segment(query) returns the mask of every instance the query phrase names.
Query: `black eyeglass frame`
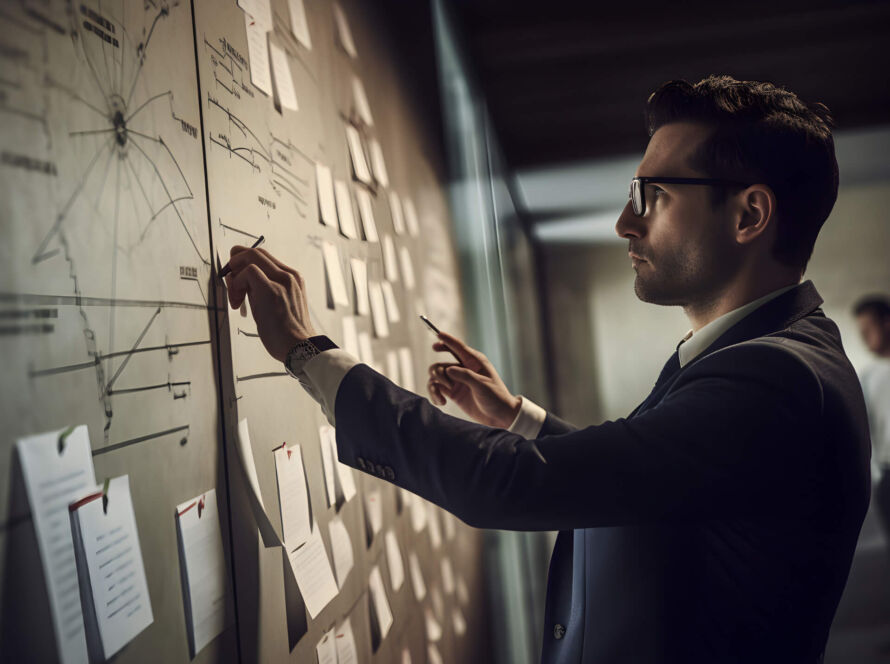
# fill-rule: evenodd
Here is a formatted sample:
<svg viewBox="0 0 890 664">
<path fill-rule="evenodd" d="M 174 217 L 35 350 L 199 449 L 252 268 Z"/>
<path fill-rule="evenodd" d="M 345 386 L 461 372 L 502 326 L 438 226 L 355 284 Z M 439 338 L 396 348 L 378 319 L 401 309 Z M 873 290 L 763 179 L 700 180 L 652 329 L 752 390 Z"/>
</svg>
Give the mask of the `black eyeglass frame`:
<svg viewBox="0 0 890 664">
<path fill-rule="evenodd" d="M 641 217 L 645 214 L 646 208 L 644 189 L 645 184 L 679 184 L 746 187 L 751 185 L 740 181 L 713 178 L 657 177 L 637 177 L 632 178 L 628 195 L 632 205 L 632 209 L 635 215 Z"/>
</svg>

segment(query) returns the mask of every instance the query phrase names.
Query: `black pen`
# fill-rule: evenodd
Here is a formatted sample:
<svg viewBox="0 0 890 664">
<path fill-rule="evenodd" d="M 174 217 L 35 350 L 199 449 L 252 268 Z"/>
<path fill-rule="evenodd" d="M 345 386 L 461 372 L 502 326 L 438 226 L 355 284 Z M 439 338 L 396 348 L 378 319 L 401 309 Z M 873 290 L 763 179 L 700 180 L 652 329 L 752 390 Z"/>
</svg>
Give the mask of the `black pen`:
<svg viewBox="0 0 890 664">
<path fill-rule="evenodd" d="M 437 337 L 441 334 L 439 329 L 431 322 L 429 318 L 422 314 L 418 316 Z M 463 366 L 461 361 L 454 351 L 448 348 L 448 352 L 451 353 L 460 365 Z"/>
<path fill-rule="evenodd" d="M 222 279 L 231 272 L 230 262 L 228 263 L 220 270 L 219 277 Z M 250 248 L 253 249 L 259 247 L 264 241 L 264 237 L 262 234 L 254 243 Z"/>
</svg>

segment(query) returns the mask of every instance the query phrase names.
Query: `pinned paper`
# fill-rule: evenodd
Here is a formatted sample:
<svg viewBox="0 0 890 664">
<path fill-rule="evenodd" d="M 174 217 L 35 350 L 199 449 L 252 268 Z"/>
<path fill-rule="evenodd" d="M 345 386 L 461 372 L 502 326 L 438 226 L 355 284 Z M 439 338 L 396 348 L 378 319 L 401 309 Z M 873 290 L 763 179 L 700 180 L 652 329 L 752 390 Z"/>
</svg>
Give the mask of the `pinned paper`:
<svg viewBox="0 0 890 664">
<path fill-rule="evenodd" d="M 377 534 L 381 531 L 382 527 L 383 514 L 382 497 L 379 488 L 364 492 L 364 497 L 365 519 L 367 535 L 367 541 L 369 545 Z"/>
<path fill-rule="evenodd" d="M 453 540 L 456 535 L 456 518 L 452 514 L 448 512 L 444 512 L 442 516 L 443 516 L 445 535 L 448 540 Z"/>
<path fill-rule="evenodd" d="M 400 375 L 402 382 L 402 387 L 408 391 L 415 392 L 415 387 L 413 357 L 411 353 L 411 349 L 407 347 L 398 348 L 398 352 L 400 367 Z"/>
<path fill-rule="evenodd" d="M 222 632 L 225 626 L 226 608 L 226 585 L 227 571 L 224 556 L 215 488 L 210 490 L 180 504 L 176 507 L 176 519 L 179 559 L 190 659 Z"/>
<path fill-rule="evenodd" d="M 355 318 L 350 316 L 345 316 L 341 321 L 343 332 L 343 349 L 351 355 L 358 359 L 360 355 L 356 322 Z"/>
<path fill-rule="evenodd" d="M 326 445 L 330 452 L 336 472 L 336 477 L 338 497 L 342 494 L 344 501 L 349 501 L 355 496 L 357 492 L 351 468 L 339 461 L 336 445 L 336 431 L 333 426 L 325 425 L 320 428 L 320 435 L 322 442 L 323 450 Z"/>
<path fill-rule="evenodd" d="M 269 27 L 252 18 L 248 13 L 244 15 L 246 29 L 251 82 L 256 87 L 267 95 L 272 96 L 272 86 L 267 35 Z"/>
<path fill-rule="evenodd" d="M 310 505 L 300 444 L 289 447 L 282 446 L 274 450 L 274 456 L 279 495 L 280 512 L 284 543 L 289 548 L 296 547 L 308 540 L 312 530 Z"/>
<path fill-rule="evenodd" d="M 340 517 L 334 517 L 329 523 L 329 530 L 331 545 L 334 561 L 334 566 L 339 587 L 342 589 L 346 579 L 354 564 L 354 557 L 351 539 L 345 525 Z"/>
<path fill-rule="evenodd" d="M 265 547 L 281 546 L 282 542 L 270 520 L 265 510 L 255 464 L 248 428 L 248 424 L 246 418 L 239 421 L 238 427 L 237 446 L 238 456 L 248 484 L 248 499 Z"/>
<path fill-rule="evenodd" d="M 357 115 L 365 125 L 369 126 L 373 125 L 373 120 L 368 100 L 363 83 L 357 76 L 353 76 L 352 81 L 353 101 L 355 110 Z"/>
<path fill-rule="evenodd" d="M 368 285 L 368 293 L 373 324 L 375 334 L 379 338 L 385 338 L 389 336 L 389 327 L 383 294 L 381 286 L 379 282 L 370 282 Z"/>
<path fill-rule="evenodd" d="M 321 639 L 316 646 L 317 664 L 338 664 L 337 649 L 335 635 L 335 630 L 331 629 L 323 635 Z"/>
<path fill-rule="evenodd" d="M 106 480 L 105 486 L 69 505 L 69 512 L 88 652 L 92 661 L 104 661 L 110 658 L 153 622 L 153 616 L 129 484 L 129 477 L 125 475 Z"/>
<path fill-rule="evenodd" d="M 397 384 L 399 384 L 399 370 L 398 355 L 395 350 L 386 350 L 386 376 L 392 381 Z"/>
<path fill-rule="evenodd" d="M 357 129 L 351 125 L 347 125 L 346 128 L 347 141 L 348 145 L 355 178 L 364 184 L 371 185 L 373 181 L 368 163 L 366 159 L 360 135 Z"/>
<path fill-rule="evenodd" d="M 433 503 L 427 502 L 426 505 L 428 517 L 429 530 L 431 542 L 433 549 L 437 549 L 441 546 L 442 538 L 438 515 L 438 509 Z"/>
<path fill-rule="evenodd" d="M 405 227 L 401 202 L 398 194 L 394 191 L 389 191 L 389 200 L 393 225 L 394 231 L 397 235 L 401 235 L 405 233 Z"/>
<path fill-rule="evenodd" d="M 419 221 L 415 207 L 412 200 L 409 198 L 405 198 L 403 202 L 403 207 L 405 220 L 410 237 L 418 237 L 420 233 Z"/>
<path fill-rule="evenodd" d="M 399 248 L 401 272 L 404 278 L 405 287 L 408 289 L 414 289 L 416 284 L 412 258 L 407 247 L 403 246 Z"/>
<path fill-rule="evenodd" d="M 323 241 L 322 246 L 323 256 L 329 294 L 329 308 L 335 308 L 331 305 L 349 306 L 349 302 L 337 247 L 331 241 Z"/>
<path fill-rule="evenodd" d="M 333 180 L 330 168 L 320 163 L 316 163 L 316 177 L 320 217 L 321 222 L 325 225 L 331 227 L 337 227 L 338 223 Z"/>
<path fill-rule="evenodd" d="M 288 0 L 290 15 L 291 28 L 294 35 L 302 45 L 311 50 L 312 46 L 304 4 L 303 0 Z"/>
<path fill-rule="evenodd" d="M 452 620 L 454 632 L 457 636 L 461 636 L 466 633 L 467 625 L 463 613 L 458 606 L 452 608 Z"/>
<path fill-rule="evenodd" d="M 385 187 L 389 187 L 389 179 L 380 143 L 375 137 L 369 140 L 369 149 L 372 169 L 375 178 L 379 184 Z"/>
<path fill-rule="evenodd" d="M 314 527 L 309 538 L 305 543 L 293 548 L 287 547 L 287 554 L 302 597 L 310 616 L 314 619 L 329 602 L 337 595 L 338 587 L 324 545 L 319 529 Z"/>
<path fill-rule="evenodd" d="M 469 592 L 465 582 L 462 576 L 458 575 L 456 584 L 457 596 L 459 602 L 464 605 L 469 605 Z"/>
<path fill-rule="evenodd" d="M 273 26 L 272 13 L 270 0 L 238 0 L 237 4 L 250 18 L 253 22 L 262 27 L 267 31 L 271 30 Z"/>
<path fill-rule="evenodd" d="M 392 284 L 388 281 L 383 281 L 381 284 L 382 293 L 388 320 L 392 323 L 398 323 L 400 320 L 400 313 Z"/>
<path fill-rule="evenodd" d="M 412 664 L 412 660 L 411 653 L 408 647 L 404 647 L 401 654 L 401 664 Z"/>
<path fill-rule="evenodd" d="M 357 53 L 350 28 L 345 14 L 338 3 L 333 3 L 333 10 L 337 31 L 338 39 L 339 43 L 350 57 L 357 58 Z"/>
<path fill-rule="evenodd" d="M 352 198 L 347 184 L 343 181 L 337 180 L 334 184 L 337 210 L 340 230 L 343 235 L 351 239 L 358 239 L 358 233 L 355 222 L 354 210 L 352 204 Z"/>
<path fill-rule="evenodd" d="M 369 242 L 378 242 L 379 240 L 376 224 L 374 217 L 373 208 L 371 197 L 369 192 L 361 187 L 356 190 L 356 197 L 358 202 L 359 212 L 365 240 Z"/>
<path fill-rule="evenodd" d="M 60 662 L 64 664 L 85 663 L 88 655 L 78 591 L 78 585 L 68 508 L 70 502 L 96 486 L 90 443 L 86 424 L 68 429 L 49 432 L 20 439 L 17 443 L 17 450 L 21 464 L 49 597 Z"/>
<path fill-rule="evenodd" d="M 427 521 L 427 511 L 425 505 L 425 501 L 417 495 L 409 493 L 409 505 L 410 519 L 412 527 L 415 532 L 420 532 L 426 527 Z"/>
<path fill-rule="evenodd" d="M 391 585 L 394 591 L 398 591 L 404 582 L 404 568 L 403 561 L 397 538 L 394 531 L 390 529 L 385 535 L 385 545 L 387 564 L 390 574 Z"/>
<path fill-rule="evenodd" d="M 290 68 L 286 52 L 273 42 L 269 42 L 272 70 L 274 77 L 275 91 L 279 102 L 282 108 L 286 108 L 294 111 L 298 110 L 298 104 Z"/>
<path fill-rule="evenodd" d="M 361 362 L 373 368 L 376 364 L 373 353 L 370 334 L 366 332 L 359 332 L 358 334 L 359 352 L 359 357 Z"/>
<path fill-rule="evenodd" d="M 319 428 L 320 451 L 321 451 L 326 492 L 327 504 L 330 507 L 336 505 L 338 501 L 335 459 L 335 453 L 330 444 L 327 430 L 331 428 L 328 424 Z"/>
<path fill-rule="evenodd" d="M 441 626 L 434 615 L 432 611 L 429 607 L 424 607 L 425 629 L 428 640 L 435 642 L 440 640 L 443 634 Z"/>
<path fill-rule="evenodd" d="M 427 664 L 444 664 L 444 660 L 435 643 L 429 643 L 427 646 Z"/>
<path fill-rule="evenodd" d="M 444 619 L 444 600 L 440 591 L 437 585 L 432 585 L 430 591 L 432 607 L 436 618 L 440 621 Z"/>
<path fill-rule="evenodd" d="M 409 553 L 409 571 L 412 583 L 413 592 L 417 601 L 422 601 L 426 595 L 426 589 L 418 557 L 414 551 Z"/>
<path fill-rule="evenodd" d="M 453 569 L 450 558 L 444 556 L 441 560 L 441 569 L 443 584 L 443 588 L 446 594 L 453 594 L 455 591 L 455 579 Z"/>
<path fill-rule="evenodd" d="M 393 623 L 393 617 L 384 587 L 379 567 L 374 565 L 369 576 L 369 587 L 372 628 L 372 638 L 379 644 L 387 635 Z"/>
<path fill-rule="evenodd" d="M 383 244 L 382 242 L 384 263 L 384 272 L 386 280 L 393 282 L 399 279 L 398 265 L 395 247 L 392 237 L 387 234 L 383 234 Z"/>
<path fill-rule="evenodd" d="M 358 258 L 350 258 L 350 263 L 355 296 L 355 310 L 358 315 L 370 315 L 369 295 L 367 275 L 367 265 L 365 260 Z"/>
<path fill-rule="evenodd" d="M 335 640 L 338 662 L 338 664 L 358 664 L 358 655 L 349 616 L 347 617 L 336 630 Z"/>
</svg>

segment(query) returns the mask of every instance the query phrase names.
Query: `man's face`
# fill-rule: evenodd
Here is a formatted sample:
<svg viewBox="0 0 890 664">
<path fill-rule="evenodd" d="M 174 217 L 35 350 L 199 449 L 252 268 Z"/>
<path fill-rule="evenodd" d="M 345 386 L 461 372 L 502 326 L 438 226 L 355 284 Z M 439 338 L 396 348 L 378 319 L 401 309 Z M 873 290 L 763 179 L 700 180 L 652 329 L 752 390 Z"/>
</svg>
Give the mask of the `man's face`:
<svg viewBox="0 0 890 664">
<path fill-rule="evenodd" d="M 875 354 L 882 355 L 890 350 L 890 320 L 882 320 L 876 315 L 870 312 L 866 312 L 857 316 L 856 318 L 862 340 L 870 351 Z"/>
<path fill-rule="evenodd" d="M 711 186 L 698 185 L 646 184 L 645 191 L 646 210 L 642 217 L 635 216 L 629 201 L 616 224 L 616 233 L 629 240 L 629 252 L 636 275 L 635 291 L 640 300 L 663 305 L 677 305 L 700 304 L 712 301 L 736 272 L 740 261 L 740 252 L 730 233 L 731 225 L 728 205 L 713 206 Z M 673 123 L 661 127 L 653 135 L 637 171 L 637 176 L 688 177 L 709 177 L 713 175 L 696 171 L 690 164 L 690 157 L 711 131 L 705 126 L 689 123 Z"/>
</svg>

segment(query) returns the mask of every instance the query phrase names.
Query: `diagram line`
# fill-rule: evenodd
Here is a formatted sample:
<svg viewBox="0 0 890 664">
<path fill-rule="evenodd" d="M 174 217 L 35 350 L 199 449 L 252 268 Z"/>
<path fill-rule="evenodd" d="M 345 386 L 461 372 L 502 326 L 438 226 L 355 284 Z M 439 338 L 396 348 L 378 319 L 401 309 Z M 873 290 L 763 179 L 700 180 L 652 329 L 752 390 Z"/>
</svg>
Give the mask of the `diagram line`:
<svg viewBox="0 0 890 664">
<path fill-rule="evenodd" d="M 117 163 L 117 184 L 115 194 L 115 203 L 112 252 L 111 281 L 110 293 L 113 301 L 116 297 L 116 281 L 118 253 L 119 211 L 121 184 L 121 160 L 119 159 Z M 109 340 L 108 347 L 112 349 L 115 345 L 114 340 L 116 308 L 113 304 L 110 309 L 109 322 Z M 109 363 L 109 370 L 113 369 L 113 363 Z"/>
<path fill-rule="evenodd" d="M 108 358 L 164 350 L 169 352 L 173 349 L 210 344 L 211 340 L 204 340 L 202 341 L 184 342 L 180 343 L 157 346 L 138 348 L 134 350 L 120 351 L 96 355 L 94 359 L 90 361 L 57 367 L 37 370 L 30 370 L 29 375 L 31 378 L 41 377 L 76 371 L 94 367 L 100 362 Z"/>
<path fill-rule="evenodd" d="M 176 387 L 180 386 L 191 385 L 191 381 L 186 381 L 174 382 L 168 381 L 168 382 L 152 385 L 128 388 L 123 388 L 110 391 L 109 394 L 125 394 L 148 391 L 165 388 L 171 391 Z"/>
<path fill-rule="evenodd" d="M 127 117 L 126 116 L 125 122 L 129 122 L 142 110 L 151 103 L 157 99 L 166 96 L 171 95 L 172 91 L 168 90 L 168 91 L 155 95 L 151 97 L 142 104 Z"/>
<path fill-rule="evenodd" d="M 260 237 L 254 234 L 248 233 L 248 232 L 225 224 L 219 221 L 219 225 L 224 228 L 240 234 L 253 239 L 256 240 Z"/>
<path fill-rule="evenodd" d="M 155 138 L 134 130 L 128 128 L 127 133 L 132 134 L 151 141 L 159 143 L 167 152 L 179 172 L 184 184 L 189 192 L 192 197 L 193 193 L 175 157 L 167 144 L 164 142 L 162 137 Z"/>
<path fill-rule="evenodd" d="M 126 105 L 129 105 L 144 64 L 147 50 L 156 25 L 161 17 L 166 17 L 168 14 L 168 10 L 166 7 L 161 9 L 155 17 L 153 21 L 146 40 L 137 47 L 137 52 L 139 63 L 136 71 L 128 94 L 126 100 Z"/>
<path fill-rule="evenodd" d="M 260 373 L 243 376 L 236 377 L 236 381 L 241 382 L 245 381 L 265 378 L 276 377 L 288 376 L 287 372 L 267 372 L 265 373 Z"/>
<path fill-rule="evenodd" d="M 157 308 L 131 349 L 115 373 L 105 386 L 105 392 L 108 393 L 116 380 L 122 372 L 138 347 L 161 311 L 161 309 Z"/>
<path fill-rule="evenodd" d="M 100 129 L 92 130 L 84 130 L 69 132 L 68 136 L 91 135 L 107 133 L 115 132 L 118 130 L 113 127 L 111 128 Z"/>
<path fill-rule="evenodd" d="M 53 87 L 67 94 L 72 98 L 93 110 L 104 119 L 109 120 L 109 113 L 107 109 L 103 110 L 91 103 L 87 101 L 75 92 L 51 78 L 47 77 L 46 83 L 49 87 Z"/>
<path fill-rule="evenodd" d="M 184 425 L 154 433 L 141 436 L 106 446 L 92 452 L 92 456 L 97 456 L 123 448 L 130 445 L 170 435 L 182 431 L 186 431 L 190 429 L 190 425 Z"/>
<path fill-rule="evenodd" d="M 56 295 L 0 292 L 0 303 L 6 303 L 44 305 L 54 304 L 59 305 L 71 305 L 80 307 L 87 306 L 125 306 L 143 308 L 181 308 L 205 311 L 210 307 L 204 305 L 190 302 L 158 300 L 117 299 L 76 295 Z"/>
</svg>

